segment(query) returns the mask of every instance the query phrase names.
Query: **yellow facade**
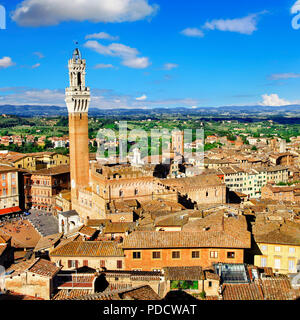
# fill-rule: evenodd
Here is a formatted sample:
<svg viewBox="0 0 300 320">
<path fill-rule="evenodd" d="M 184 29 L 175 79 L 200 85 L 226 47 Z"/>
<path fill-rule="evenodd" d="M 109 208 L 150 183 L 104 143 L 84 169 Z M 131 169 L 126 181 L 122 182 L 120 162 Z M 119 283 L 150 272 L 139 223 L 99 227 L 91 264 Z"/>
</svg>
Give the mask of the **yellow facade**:
<svg viewBox="0 0 300 320">
<path fill-rule="evenodd" d="M 47 169 L 62 165 L 68 165 L 69 163 L 69 156 L 55 153 L 37 153 L 36 155 L 32 154 L 28 155 L 24 155 L 24 157 L 20 159 L 14 161 L 13 164 L 15 168 L 23 169 L 31 171 L 34 171 L 42 169 Z"/>
<path fill-rule="evenodd" d="M 261 253 L 260 255 L 255 255 L 254 260 L 254 264 L 259 267 L 271 267 L 276 272 L 284 274 L 292 273 L 296 273 L 297 260 L 300 260 L 300 245 L 273 244 L 263 243 L 257 243 Z"/>
</svg>

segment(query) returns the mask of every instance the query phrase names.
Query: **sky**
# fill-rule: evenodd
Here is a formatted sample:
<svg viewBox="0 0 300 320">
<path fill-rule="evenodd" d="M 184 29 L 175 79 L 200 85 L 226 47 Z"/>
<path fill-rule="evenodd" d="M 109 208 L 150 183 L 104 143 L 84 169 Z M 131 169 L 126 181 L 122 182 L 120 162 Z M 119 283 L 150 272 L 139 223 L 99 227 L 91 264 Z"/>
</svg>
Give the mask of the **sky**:
<svg viewBox="0 0 300 320">
<path fill-rule="evenodd" d="M 77 41 L 83 57 L 87 60 L 87 84 L 92 90 L 91 107 L 106 109 L 113 108 L 126 108 L 183 107 L 194 108 L 240 105 L 264 105 L 275 106 L 300 104 L 300 0 L 166 0 L 0 0 L 0 104 L 24 104 L 65 106 L 64 91 L 68 84 L 67 62 L 71 57 Z M 5 12 L 6 23 L 2 20 Z"/>
</svg>

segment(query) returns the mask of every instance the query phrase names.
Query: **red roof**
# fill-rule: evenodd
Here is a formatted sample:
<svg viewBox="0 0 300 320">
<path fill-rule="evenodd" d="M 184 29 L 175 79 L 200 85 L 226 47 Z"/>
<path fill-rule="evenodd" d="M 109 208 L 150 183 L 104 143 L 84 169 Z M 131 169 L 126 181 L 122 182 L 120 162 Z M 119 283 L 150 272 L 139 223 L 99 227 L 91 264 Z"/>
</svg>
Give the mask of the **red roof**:
<svg viewBox="0 0 300 320">
<path fill-rule="evenodd" d="M 0 215 L 3 215 L 12 213 L 21 212 L 22 210 L 18 207 L 10 207 L 12 208 L 8 208 L 0 209 Z"/>
</svg>

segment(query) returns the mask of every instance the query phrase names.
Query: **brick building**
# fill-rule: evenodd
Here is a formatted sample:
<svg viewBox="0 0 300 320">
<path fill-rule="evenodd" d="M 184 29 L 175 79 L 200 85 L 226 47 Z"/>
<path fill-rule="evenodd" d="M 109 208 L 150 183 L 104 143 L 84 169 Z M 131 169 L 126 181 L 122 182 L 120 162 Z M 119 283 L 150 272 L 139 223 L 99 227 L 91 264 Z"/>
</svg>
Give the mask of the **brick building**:
<svg viewBox="0 0 300 320">
<path fill-rule="evenodd" d="M 285 201 L 296 202 L 300 202 L 300 185 L 292 186 L 277 186 L 270 184 L 267 185 L 263 187 L 262 186 L 261 195 L 261 199 L 264 200 L 268 200 Z"/>
<path fill-rule="evenodd" d="M 244 249 L 251 248 L 250 233 L 245 235 L 244 239 L 231 236 L 229 233 L 213 231 L 181 232 L 175 231 L 171 232 L 143 231 L 135 231 L 124 240 L 123 246 L 125 257 L 125 265 L 127 270 L 136 270 L 149 271 L 160 270 L 165 267 L 173 267 L 196 266 L 208 267 L 217 262 L 223 262 L 240 263 L 244 262 Z"/>
<path fill-rule="evenodd" d="M 30 208 L 42 210 L 49 212 L 53 212 L 55 209 L 55 205 L 56 201 L 55 197 L 63 190 L 70 188 L 70 169 L 68 165 L 61 166 L 55 167 L 54 168 L 38 170 L 33 173 L 29 173 L 24 175 L 25 194 L 25 204 L 26 208 Z"/>
</svg>

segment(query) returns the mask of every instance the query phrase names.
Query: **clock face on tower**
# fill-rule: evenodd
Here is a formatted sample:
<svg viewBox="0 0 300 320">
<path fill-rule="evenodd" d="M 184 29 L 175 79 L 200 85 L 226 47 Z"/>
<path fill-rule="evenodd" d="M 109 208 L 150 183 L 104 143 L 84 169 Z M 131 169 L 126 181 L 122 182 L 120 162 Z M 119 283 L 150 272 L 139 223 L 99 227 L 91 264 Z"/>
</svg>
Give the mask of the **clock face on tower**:
<svg viewBox="0 0 300 320">
<path fill-rule="evenodd" d="M 72 179 L 71 184 L 72 189 L 75 189 L 76 185 L 75 181 L 76 180 Z"/>
</svg>

